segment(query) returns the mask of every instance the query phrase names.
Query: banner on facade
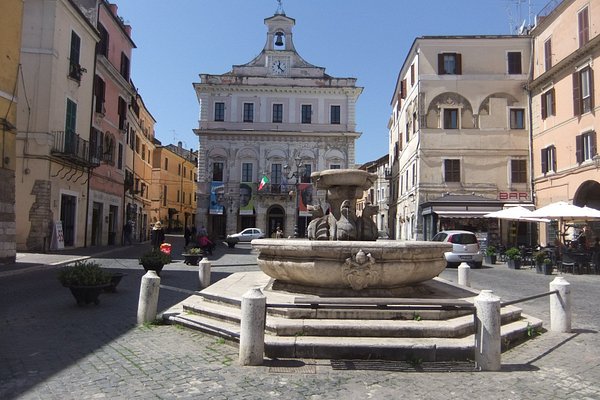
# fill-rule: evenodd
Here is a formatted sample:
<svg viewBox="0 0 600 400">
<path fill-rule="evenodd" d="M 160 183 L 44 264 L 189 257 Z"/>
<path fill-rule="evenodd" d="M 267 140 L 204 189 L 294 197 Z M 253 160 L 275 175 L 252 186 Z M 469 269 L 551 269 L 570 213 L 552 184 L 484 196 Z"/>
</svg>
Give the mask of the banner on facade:
<svg viewBox="0 0 600 400">
<path fill-rule="evenodd" d="M 224 183 L 220 181 L 211 181 L 210 205 L 209 210 L 209 214 L 214 215 L 224 215 L 225 197 L 225 190 Z"/>
<path fill-rule="evenodd" d="M 309 217 L 313 215 L 311 213 L 306 206 L 313 204 L 313 185 L 309 183 L 302 183 L 298 185 L 299 197 L 299 205 L 298 203 L 299 210 L 299 216 Z"/>
<path fill-rule="evenodd" d="M 254 195 L 256 192 L 256 185 L 253 183 L 240 183 L 240 215 L 254 215 Z"/>
<path fill-rule="evenodd" d="M 62 221 L 58 220 L 59 221 L 54 221 L 52 232 L 50 247 L 50 250 L 59 250 L 64 249 L 64 238 L 63 234 Z"/>
</svg>

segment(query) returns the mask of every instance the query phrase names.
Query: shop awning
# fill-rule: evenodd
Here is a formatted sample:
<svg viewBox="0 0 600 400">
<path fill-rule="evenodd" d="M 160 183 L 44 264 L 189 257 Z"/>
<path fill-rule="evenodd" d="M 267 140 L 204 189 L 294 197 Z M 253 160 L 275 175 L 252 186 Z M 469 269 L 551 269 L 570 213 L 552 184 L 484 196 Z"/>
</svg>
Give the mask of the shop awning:
<svg viewBox="0 0 600 400">
<path fill-rule="evenodd" d="M 490 212 L 488 211 L 475 211 L 457 210 L 437 211 L 436 209 L 435 213 L 441 218 L 484 218 L 484 216 Z"/>
</svg>

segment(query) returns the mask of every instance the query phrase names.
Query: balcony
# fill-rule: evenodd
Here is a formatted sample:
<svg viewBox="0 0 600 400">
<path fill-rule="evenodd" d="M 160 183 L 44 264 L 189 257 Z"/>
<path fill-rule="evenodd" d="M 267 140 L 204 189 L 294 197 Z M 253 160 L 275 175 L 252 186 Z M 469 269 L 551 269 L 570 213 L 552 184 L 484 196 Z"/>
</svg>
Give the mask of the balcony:
<svg viewBox="0 0 600 400">
<path fill-rule="evenodd" d="M 295 184 L 278 184 L 268 183 L 261 189 L 256 192 L 260 196 L 289 196 L 291 191 L 292 195 L 296 189 Z"/>
<path fill-rule="evenodd" d="M 96 148 L 92 151 L 90 149 L 90 145 L 89 141 L 82 139 L 75 132 L 69 131 L 55 131 L 51 133 L 54 135 L 54 142 L 51 150 L 51 154 L 68 162 L 74 164 L 84 167 L 93 168 L 99 166 L 101 157 L 101 151 Z"/>
</svg>

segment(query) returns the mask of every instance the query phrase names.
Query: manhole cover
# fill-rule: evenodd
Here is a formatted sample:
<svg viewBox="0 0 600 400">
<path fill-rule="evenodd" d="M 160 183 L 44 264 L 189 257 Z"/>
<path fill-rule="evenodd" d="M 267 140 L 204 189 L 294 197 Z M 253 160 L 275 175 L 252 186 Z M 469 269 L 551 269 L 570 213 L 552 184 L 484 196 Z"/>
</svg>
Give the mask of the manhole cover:
<svg viewBox="0 0 600 400">
<path fill-rule="evenodd" d="M 472 372 L 477 371 L 474 362 L 464 361 L 434 362 L 414 362 L 386 360 L 331 360 L 331 367 L 335 370 L 368 370 L 383 371 L 406 372 Z"/>
<path fill-rule="evenodd" d="M 316 363 L 312 360 L 283 359 L 275 359 L 268 362 L 269 367 L 268 372 L 273 373 L 287 373 L 310 374 L 316 374 Z"/>
</svg>

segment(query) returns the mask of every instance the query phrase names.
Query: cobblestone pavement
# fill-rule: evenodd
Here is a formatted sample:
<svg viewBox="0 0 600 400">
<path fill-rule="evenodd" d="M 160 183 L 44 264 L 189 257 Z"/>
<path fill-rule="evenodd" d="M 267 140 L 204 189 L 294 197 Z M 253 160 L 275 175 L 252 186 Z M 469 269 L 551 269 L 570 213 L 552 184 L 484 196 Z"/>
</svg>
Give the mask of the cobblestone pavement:
<svg viewBox="0 0 600 400">
<path fill-rule="evenodd" d="M 210 336 L 183 328 L 165 325 L 135 326 L 140 280 L 144 270 L 137 264 L 137 257 L 146 244 L 116 249 L 95 258 L 106 267 L 127 273 L 116 293 L 104 293 L 98 306 L 78 307 L 68 291 L 57 283 L 56 267 L 34 268 L 24 273 L 0 275 L 0 399 L 268 399 L 273 398 L 296 399 L 481 399 L 600 399 L 600 356 L 598 331 L 600 320 L 598 313 L 600 276 L 565 276 L 572 286 L 573 302 L 573 334 L 545 333 L 503 354 L 501 372 L 394 372 L 393 363 L 371 364 L 372 369 L 348 370 L 334 369 L 329 360 L 303 360 L 287 363 L 276 361 L 257 367 L 240 367 L 237 362 L 237 348 Z M 472 287 L 491 289 L 505 301 L 546 291 L 553 277 L 538 275 L 531 270 L 510 270 L 500 264 L 490 268 L 472 270 Z M 163 269 L 159 308 L 163 310 L 187 297 L 198 285 L 197 268 L 176 261 Z M 232 250 L 221 246 L 213 257 L 213 281 L 233 272 L 256 268 L 249 246 L 241 245 Z M 541 298 L 521 304 L 525 312 L 543 319 L 549 328 L 548 298 Z M 446 270 L 441 277 L 456 281 L 457 270 Z M 180 252 L 179 238 L 173 238 L 175 260 Z"/>
</svg>

